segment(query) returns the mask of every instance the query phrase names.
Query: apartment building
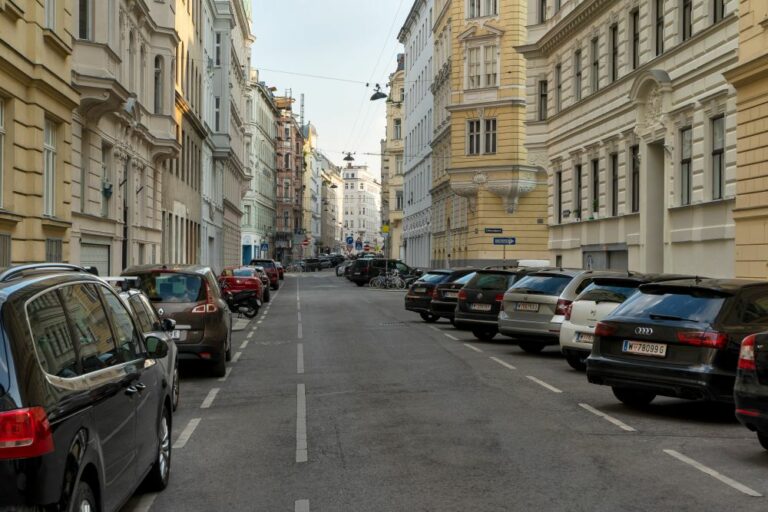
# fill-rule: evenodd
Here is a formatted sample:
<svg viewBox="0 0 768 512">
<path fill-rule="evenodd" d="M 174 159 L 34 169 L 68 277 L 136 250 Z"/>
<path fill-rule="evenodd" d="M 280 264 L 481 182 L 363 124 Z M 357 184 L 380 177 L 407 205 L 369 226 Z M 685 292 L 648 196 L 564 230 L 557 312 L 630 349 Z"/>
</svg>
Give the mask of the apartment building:
<svg viewBox="0 0 768 512">
<path fill-rule="evenodd" d="M 364 244 L 368 244 L 374 250 L 383 240 L 380 234 L 381 222 L 381 184 L 372 174 L 366 166 L 354 166 L 350 163 L 341 171 L 344 182 L 343 209 L 343 229 L 345 238 L 353 238 L 356 252 L 362 251 Z"/>
<path fill-rule="evenodd" d="M 294 98 L 289 93 L 284 96 L 274 98 L 279 112 L 277 131 L 282 137 L 278 144 L 277 159 L 277 212 L 275 243 L 275 258 L 286 265 L 291 261 L 298 259 L 298 248 L 305 237 L 301 234 L 302 224 L 302 209 L 304 160 L 303 155 L 304 141 L 302 135 L 300 123 L 296 118 L 293 109 Z"/>
<path fill-rule="evenodd" d="M 518 48 L 528 60 L 527 98 L 530 108 L 527 119 L 529 162 L 547 171 L 549 195 L 549 251 L 558 265 L 733 277 L 735 229 L 733 215 L 736 187 L 736 94 L 722 75 L 736 64 L 738 39 L 737 1 L 685 0 L 610 0 L 530 1 L 528 12 L 528 44 Z"/>
<path fill-rule="evenodd" d="M 404 125 L 403 108 L 405 77 L 404 64 L 404 54 L 398 54 L 397 59 L 397 70 L 389 76 L 390 93 L 386 101 L 386 137 L 381 142 L 382 152 L 381 161 L 382 225 L 388 227 L 385 244 L 385 254 L 391 258 L 400 258 L 404 257 L 403 236 L 403 212 L 404 200 L 403 196 L 404 144 Z"/>
</svg>

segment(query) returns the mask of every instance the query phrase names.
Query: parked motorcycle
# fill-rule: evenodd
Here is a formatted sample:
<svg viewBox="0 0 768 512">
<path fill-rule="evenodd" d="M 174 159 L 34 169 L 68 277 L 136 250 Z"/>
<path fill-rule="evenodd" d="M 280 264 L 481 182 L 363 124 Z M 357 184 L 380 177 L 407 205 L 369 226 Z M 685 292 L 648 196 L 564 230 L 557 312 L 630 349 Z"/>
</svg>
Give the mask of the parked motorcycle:
<svg viewBox="0 0 768 512">
<path fill-rule="evenodd" d="M 229 291 L 225 290 L 223 296 L 231 312 L 241 314 L 250 319 L 256 317 L 263 302 L 258 298 L 258 294 L 255 290 Z"/>
</svg>

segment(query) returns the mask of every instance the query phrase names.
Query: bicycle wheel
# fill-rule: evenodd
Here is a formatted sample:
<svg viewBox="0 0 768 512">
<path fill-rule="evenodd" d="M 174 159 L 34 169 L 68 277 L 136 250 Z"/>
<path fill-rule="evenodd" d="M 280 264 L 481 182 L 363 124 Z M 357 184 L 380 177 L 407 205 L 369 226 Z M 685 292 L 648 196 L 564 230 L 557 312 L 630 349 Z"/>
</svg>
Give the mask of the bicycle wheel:
<svg viewBox="0 0 768 512">
<path fill-rule="evenodd" d="M 376 276 L 369 281 L 369 286 L 372 288 L 378 288 L 382 285 L 381 284 L 379 276 Z"/>
<path fill-rule="evenodd" d="M 401 278 L 397 277 L 395 280 L 397 289 L 405 289 L 407 286 L 405 281 Z"/>
</svg>

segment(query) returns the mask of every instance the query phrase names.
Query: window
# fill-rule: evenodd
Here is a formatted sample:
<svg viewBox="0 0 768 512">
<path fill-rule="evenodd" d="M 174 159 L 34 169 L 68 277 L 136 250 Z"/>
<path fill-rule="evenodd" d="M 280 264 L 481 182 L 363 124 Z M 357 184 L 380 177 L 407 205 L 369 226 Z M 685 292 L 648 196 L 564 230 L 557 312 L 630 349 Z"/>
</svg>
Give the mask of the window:
<svg viewBox="0 0 768 512">
<path fill-rule="evenodd" d="M 655 0 L 655 48 L 657 56 L 662 55 L 664 51 L 664 0 Z"/>
<path fill-rule="evenodd" d="M 618 35 L 618 25 L 615 24 L 610 27 L 611 59 L 611 82 L 617 80 L 618 76 L 619 58 Z"/>
<path fill-rule="evenodd" d="M 467 151 L 468 155 L 480 155 L 480 120 L 470 120 L 467 122 L 468 138 L 468 144 Z"/>
<path fill-rule="evenodd" d="M 475 18 L 483 16 L 495 16 L 498 12 L 498 0 L 468 0 L 468 12 L 467 18 Z"/>
<path fill-rule="evenodd" d="M 691 201 L 692 183 L 691 184 L 692 176 L 691 162 L 692 152 L 692 131 L 691 127 L 687 127 L 680 130 L 681 153 L 680 170 L 680 205 L 689 205 Z"/>
<path fill-rule="evenodd" d="M 45 29 L 55 30 L 56 26 L 56 0 L 44 0 Z"/>
<path fill-rule="evenodd" d="M 480 4 L 481 0 L 468 0 L 469 3 L 468 8 L 468 18 L 480 17 Z"/>
<path fill-rule="evenodd" d="M 582 54 L 581 50 L 576 50 L 574 57 L 574 96 L 576 101 L 580 101 L 582 93 Z"/>
<path fill-rule="evenodd" d="M 599 212 L 599 182 L 600 178 L 599 173 L 599 160 L 594 158 L 591 162 L 591 171 L 592 175 L 591 190 L 591 194 L 590 194 L 592 201 L 591 210 L 593 214 Z"/>
<path fill-rule="evenodd" d="M 619 190 L 618 158 L 618 154 L 613 152 L 610 156 L 611 192 L 611 216 L 618 216 Z"/>
<path fill-rule="evenodd" d="M 562 69 L 559 63 L 555 68 L 555 111 L 558 112 L 561 110 L 562 92 L 561 73 Z"/>
<path fill-rule="evenodd" d="M 487 87 L 495 87 L 497 84 L 497 51 L 495 45 L 484 46 L 484 70 L 483 70 L 485 79 L 484 86 Z"/>
<path fill-rule="evenodd" d="M 403 210 L 403 191 L 396 191 L 396 210 Z"/>
<path fill-rule="evenodd" d="M 547 119 L 547 112 L 548 108 L 547 101 L 547 90 L 548 84 L 546 80 L 542 80 L 544 81 L 539 81 L 539 93 L 538 116 L 538 120 L 542 121 Z"/>
<path fill-rule="evenodd" d="M 681 21 L 682 25 L 681 29 L 682 41 L 686 41 L 691 38 L 692 34 L 693 25 L 692 12 L 692 0 L 682 0 L 682 6 L 681 10 L 682 12 Z"/>
<path fill-rule="evenodd" d="M 639 212 L 640 202 L 640 173 L 639 150 L 639 146 L 633 145 L 630 149 L 631 163 L 630 161 L 631 169 L 631 190 L 632 194 L 631 201 L 631 211 L 634 213 Z"/>
<path fill-rule="evenodd" d="M 113 292 L 102 287 L 103 294 L 105 299 L 105 305 L 113 324 L 117 348 L 117 359 L 118 363 L 130 362 L 140 357 L 142 351 L 137 332 L 130 315 L 123 304 Z"/>
<path fill-rule="evenodd" d="M 154 74 L 154 114 L 162 114 L 163 107 L 164 81 L 164 64 L 163 57 L 159 55 L 155 57 Z"/>
<path fill-rule="evenodd" d="M 394 129 L 393 138 L 396 140 L 400 140 L 402 137 L 402 123 L 401 119 L 394 119 Z"/>
<path fill-rule="evenodd" d="M 97 290 L 93 285 L 82 284 L 65 287 L 60 290 L 62 300 L 65 305 L 71 326 L 71 330 L 75 338 L 83 373 L 94 372 L 118 364 L 117 351 L 104 309 Z"/>
<path fill-rule="evenodd" d="M 159 326 L 159 320 L 153 308 L 142 295 L 137 294 L 130 297 L 129 302 L 139 322 L 139 326 L 142 332 L 147 333 L 156 330 Z"/>
<path fill-rule="evenodd" d="M 56 126 L 54 122 L 47 119 L 44 122 L 43 158 L 44 160 L 43 179 L 43 214 L 47 216 L 55 216 L 55 196 L 56 174 Z"/>
<path fill-rule="evenodd" d="M 712 199 L 722 199 L 724 196 L 724 161 L 725 131 L 724 116 L 719 116 L 711 119 L 712 131 Z"/>
<path fill-rule="evenodd" d="M 725 15 L 725 0 L 712 0 L 713 12 L 713 23 L 717 23 L 723 19 Z"/>
<path fill-rule="evenodd" d="M 217 96 L 214 99 L 214 131 L 219 133 L 220 129 L 220 125 L 221 103 L 221 98 Z"/>
<path fill-rule="evenodd" d="M 555 176 L 555 217 L 558 224 L 562 223 L 562 209 L 563 204 L 562 189 L 562 171 L 556 171 Z"/>
<path fill-rule="evenodd" d="M 496 153 L 497 140 L 497 136 L 496 132 L 497 122 L 495 118 L 491 119 L 485 119 L 485 143 L 484 152 L 487 154 L 492 154 Z"/>
<path fill-rule="evenodd" d="M 591 79 L 592 89 L 591 89 L 593 93 L 598 91 L 599 87 L 599 38 L 594 38 L 591 42 L 591 57 L 592 61 L 591 72 Z"/>
<path fill-rule="evenodd" d="M 4 207 L 4 201 L 3 201 L 5 165 L 4 166 L 5 154 L 4 150 L 5 148 L 5 136 L 6 132 L 5 127 L 5 101 L 0 97 L 0 208 Z"/>
<path fill-rule="evenodd" d="M 636 9 L 631 12 L 630 17 L 631 41 L 631 49 L 632 53 L 631 62 L 632 69 L 636 69 L 639 65 L 640 50 L 639 11 L 640 10 Z"/>
<path fill-rule="evenodd" d="M 75 347 L 65 313 L 60 299 L 56 291 L 50 291 L 33 300 L 27 307 L 27 315 L 39 362 L 45 372 L 62 378 L 73 378 L 79 376 L 81 372 Z"/>
<path fill-rule="evenodd" d="M 582 164 L 577 164 L 574 169 L 574 211 L 573 213 L 576 218 L 581 218 L 582 206 Z"/>
<path fill-rule="evenodd" d="M 222 62 L 221 63 L 222 51 L 222 32 L 216 32 L 215 37 L 214 60 L 214 66 L 221 66 Z"/>
<path fill-rule="evenodd" d="M 78 0 L 78 38 L 84 40 L 91 40 L 92 38 L 91 30 L 92 22 L 91 18 L 92 12 L 92 0 Z"/>
<path fill-rule="evenodd" d="M 554 11 L 555 13 L 559 11 L 561 7 L 561 0 L 554 0 Z"/>
<path fill-rule="evenodd" d="M 290 170 L 291 165 L 291 161 L 290 154 L 285 154 L 284 157 L 284 167 L 286 170 Z"/>
<path fill-rule="evenodd" d="M 480 56 L 481 48 L 468 48 L 468 88 L 477 88 L 481 87 L 481 67 Z"/>
<path fill-rule="evenodd" d="M 493 16 L 498 14 L 498 0 L 484 0 L 484 16 Z"/>
<path fill-rule="evenodd" d="M 396 159 L 396 174 L 401 175 L 403 174 L 403 157 L 401 156 L 397 156 Z"/>
<path fill-rule="evenodd" d="M 547 0 L 540 0 L 538 1 L 539 9 L 539 13 L 538 11 L 539 19 L 539 23 L 545 23 L 547 19 Z"/>
</svg>

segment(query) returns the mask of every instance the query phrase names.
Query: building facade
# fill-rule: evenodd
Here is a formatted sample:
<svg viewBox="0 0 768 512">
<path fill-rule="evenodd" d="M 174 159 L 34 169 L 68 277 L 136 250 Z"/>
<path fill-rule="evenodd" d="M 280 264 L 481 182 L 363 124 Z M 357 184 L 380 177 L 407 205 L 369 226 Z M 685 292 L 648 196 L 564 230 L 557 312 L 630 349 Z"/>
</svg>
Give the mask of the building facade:
<svg viewBox="0 0 768 512">
<path fill-rule="evenodd" d="M 402 91 L 393 89 L 391 94 L 402 93 L 404 128 L 403 183 L 402 257 L 409 266 L 428 268 L 431 262 L 431 208 L 432 168 L 433 113 L 434 103 L 431 87 L 434 76 L 434 42 L 432 28 L 435 0 L 416 0 L 398 36 L 405 49 L 404 69 L 405 85 Z"/>
<path fill-rule="evenodd" d="M 354 166 L 350 164 L 341 170 L 344 182 L 343 209 L 344 213 L 343 220 L 344 237 L 354 239 L 355 252 L 361 252 L 365 244 L 369 245 L 371 250 L 375 250 L 383 240 L 380 234 L 381 220 L 381 185 L 368 170 L 367 166 Z"/>
<path fill-rule="evenodd" d="M 293 108 L 294 100 L 289 92 L 285 96 L 275 98 L 279 114 L 277 131 L 282 137 L 278 144 L 277 159 L 277 212 L 275 243 L 275 258 L 285 265 L 299 258 L 299 247 L 304 238 L 302 232 L 302 209 L 304 160 L 303 156 L 304 144 L 300 124 L 295 118 Z"/>
<path fill-rule="evenodd" d="M 0 3 L 0 120 L 0 266 L 26 262 L 69 261 L 70 253 L 73 160 L 72 149 L 73 140 L 72 113 L 79 103 L 78 92 L 71 86 L 73 42 L 71 10 L 61 3 L 43 2 L 6 2 Z"/>
<path fill-rule="evenodd" d="M 386 105 L 386 138 L 381 141 L 382 150 L 381 179 L 382 227 L 386 226 L 384 246 L 384 253 L 387 257 L 399 259 L 404 257 L 403 236 L 403 208 L 404 204 L 403 187 L 404 155 L 404 125 L 403 108 L 405 77 L 404 64 L 404 54 L 399 54 L 397 58 L 397 70 L 389 76 L 390 91 Z"/>
<path fill-rule="evenodd" d="M 322 181 L 321 190 L 322 205 L 321 216 L 321 242 L 320 253 L 341 253 L 343 235 L 342 231 L 343 181 L 340 168 L 327 159 L 327 165 L 322 169 L 321 176 Z"/>
<path fill-rule="evenodd" d="M 734 210 L 735 258 L 735 277 L 765 279 L 768 275 L 768 179 L 768 169 L 764 168 L 765 155 L 768 150 L 768 112 L 765 106 L 768 101 L 768 30 L 768 3 L 760 0 L 741 0 L 739 7 L 739 42 L 737 66 L 726 72 L 725 76 L 736 89 L 737 96 L 736 133 L 736 171 L 735 180 L 736 194 Z"/>
<path fill-rule="evenodd" d="M 301 258 L 318 256 L 318 249 L 321 244 L 321 223 L 322 193 L 321 188 L 322 184 L 321 171 L 323 166 L 324 158 L 317 150 L 318 146 L 318 133 L 315 125 L 308 123 L 303 128 L 305 167 L 303 178 L 303 195 L 302 199 L 303 215 L 302 229 L 307 245 L 302 245 L 301 252 Z"/>
<path fill-rule="evenodd" d="M 563 3 L 558 11 L 555 2 L 529 2 L 529 43 L 520 49 L 528 60 L 528 97 L 531 107 L 527 118 L 529 161 L 547 170 L 549 181 L 549 247 L 554 260 L 561 265 L 733 277 L 734 243 L 733 209 L 736 192 L 736 96 L 722 74 L 736 63 L 738 36 L 737 2 L 685 1 L 592 0 Z"/>
</svg>

